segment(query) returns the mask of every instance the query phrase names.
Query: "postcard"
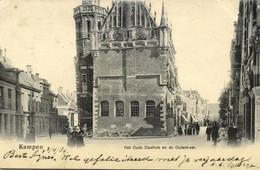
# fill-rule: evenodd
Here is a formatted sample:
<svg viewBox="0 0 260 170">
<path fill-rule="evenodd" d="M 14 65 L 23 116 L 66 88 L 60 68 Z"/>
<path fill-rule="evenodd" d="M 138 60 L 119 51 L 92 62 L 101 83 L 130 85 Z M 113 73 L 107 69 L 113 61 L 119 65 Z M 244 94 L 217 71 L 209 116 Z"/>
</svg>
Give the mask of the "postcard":
<svg viewBox="0 0 260 170">
<path fill-rule="evenodd" d="M 260 4 L 259 0 L 104 0 L 0 0 L 0 168 L 43 169 L 259 169 L 260 113 Z"/>
</svg>

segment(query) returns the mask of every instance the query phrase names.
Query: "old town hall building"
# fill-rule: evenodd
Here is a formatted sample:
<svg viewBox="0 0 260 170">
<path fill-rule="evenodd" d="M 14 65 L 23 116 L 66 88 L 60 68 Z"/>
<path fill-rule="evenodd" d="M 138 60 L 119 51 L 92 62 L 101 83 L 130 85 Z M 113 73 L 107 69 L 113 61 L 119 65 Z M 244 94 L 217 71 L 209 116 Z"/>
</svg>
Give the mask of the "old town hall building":
<svg viewBox="0 0 260 170">
<path fill-rule="evenodd" d="M 151 15 L 151 3 L 148 7 L 143 1 L 124 1 L 118 0 L 113 2 L 111 9 L 101 7 L 99 1 L 83 0 L 82 4 L 74 9 L 74 16 L 76 28 L 76 34 L 77 56 L 75 57 L 76 79 L 78 103 L 80 114 L 80 125 L 87 124 L 88 127 L 92 127 L 94 137 L 102 136 L 105 131 L 111 129 L 115 131 L 122 131 L 126 130 L 130 131 L 132 135 L 166 135 L 172 131 L 174 126 L 174 114 L 177 104 L 176 96 L 180 90 L 175 63 L 175 51 L 172 39 L 172 30 L 168 24 L 168 19 L 163 4 L 161 17 L 159 26 L 156 22 L 156 15 Z"/>
</svg>

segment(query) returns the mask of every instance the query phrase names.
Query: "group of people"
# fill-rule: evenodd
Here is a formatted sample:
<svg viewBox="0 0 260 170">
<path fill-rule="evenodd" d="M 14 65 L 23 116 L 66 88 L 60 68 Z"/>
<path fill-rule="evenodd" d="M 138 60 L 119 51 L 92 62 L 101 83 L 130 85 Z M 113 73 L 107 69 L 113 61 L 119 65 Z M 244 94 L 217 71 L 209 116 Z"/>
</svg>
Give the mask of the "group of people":
<svg viewBox="0 0 260 170">
<path fill-rule="evenodd" d="M 186 123 L 184 129 L 184 134 L 187 135 L 196 135 L 194 134 L 199 135 L 200 130 L 200 126 L 199 123 L 195 123 L 191 126 L 190 124 L 188 127 Z M 178 130 L 179 135 L 182 135 L 183 134 L 182 127 L 180 126 Z"/>
<path fill-rule="evenodd" d="M 208 125 L 206 131 L 207 137 L 207 141 L 210 141 L 211 136 L 214 143 L 215 147 L 217 144 L 217 140 L 219 136 L 219 127 L 217 123 L 218 122 L 213 122 L 212 126 L 211 124 Z"/>
<path fill-rule="evenodd" d="M 67 146 L 72 147 L 81 147 L 85 146 L 83 138 L 85 135 L 84 131 L 78 126 L 74 128 L 72 127 L 70 127 L 67 132 L 68 141 L 67 142 Z"/>
<path fill-rule="evenodd" d="M 222 128 L 221 132 L 220 129 L 220 128 L 217 122 L 213 122 L 212 126 L 211 124 L 208 125 L 206 131 L 207 137 L 207 141 L 210 141 L 212 136 L 212 140 L 214 141 L 214 144 L 216 147 L 219 136 L 225 136 L 224 132 L 223 132 L 225 128 Z M 235 124 L 231 124 L 227 131 L 227 141 L 228 139 L 227 145 L 232 146 L 233 146 L 239 143 L 236 141 L 238 140 L 237 136 L 238 136 L 237 132 L 237 128 L 236 128 Z M 222 135 L 218 135 L 221 133 L 222 133 Z"/>
</svg>

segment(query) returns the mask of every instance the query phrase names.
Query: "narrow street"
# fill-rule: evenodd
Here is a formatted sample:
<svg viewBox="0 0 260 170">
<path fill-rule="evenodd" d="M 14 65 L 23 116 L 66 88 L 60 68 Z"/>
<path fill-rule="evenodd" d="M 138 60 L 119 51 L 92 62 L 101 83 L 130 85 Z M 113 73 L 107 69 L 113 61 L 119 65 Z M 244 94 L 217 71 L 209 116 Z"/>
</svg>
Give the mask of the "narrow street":
<svg viewBox="0 0 260 170">
<path fill-rule="evenodd" d="M 84 138 L 85 146 L 92 145 L 115 145 L 119 146 L 128 145 L 169 145 L 190 146 L 194 146 L 197 148 L 214 147 L 213 145 L 213 141 L 207 141 L 205 131 L 206 131 L 206 127 L 201 127 L 200 134 L 198 135 L 185 135 L 179 136 L 179 135 L 172 137 L 149 137 L 141 138 L 143 137 L 127 138 Z M 67 136 L 65 135 L 57 134 L 53 134 L 52 138 L 51 139 L 47 136 L 36 138 L 36 143 L 39 144 L 44 144 L 49 143 L 62 145 L 66 146 L 67 144 Z"/>
</svg>

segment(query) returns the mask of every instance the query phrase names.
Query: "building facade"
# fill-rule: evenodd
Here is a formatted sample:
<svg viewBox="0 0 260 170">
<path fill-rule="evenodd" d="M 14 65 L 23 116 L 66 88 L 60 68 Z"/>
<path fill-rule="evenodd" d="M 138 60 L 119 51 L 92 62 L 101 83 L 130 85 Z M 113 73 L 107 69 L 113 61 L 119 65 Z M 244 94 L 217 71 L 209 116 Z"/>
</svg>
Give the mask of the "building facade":
<svg viewBox="0 0 260 170">
<path fill-rule="evenodd" d="M 237 124 L 239 131 L 239 135 L 248 139 L 255 143 L 260 141 L 260 96 L 260 59 L 260 13 L 260 0 L 241 0 L 239 7 L 239 13 L 237 23 L 236 21 L 234 25 L 235 29 L 231 47 L 231 106 L 231 110 L 232 122 Z"/>
<path fill-rule="evenodd" d="M 63 120 L 67 119 L 66 123 L 64 122 L 62 126 L 63 128 L 66 127 L 73 127 L 78 126 L 78 110 L 74 95 L 68 92 L 68 91 L 65 93 L 63 92 L 61 86 L 58 92 L 58 103 L 57 107 L 59 116 L 64 116 Z"/>
<path fill-rule="evenodd" d="M 32 73 L 32 69 L 29 64 L 26 71 L 20 70 L 12 66 L 5 56 L 4 57 L 0 48 L 0 115 L 0 128 L 1 128 L 0 132 L 1 136 L 9 137 L 14 136 L 24 138 L 26 138 L 30 132 L 33 127 L 36 135 L 43 135 L 47 134 L 50 128 L 57 129 L 57 122 L 53 121 L 53 118 L 57 120 L 58 114 L 53 104 L 57 97 L 50 89 L 50 85 L 47 80 L 40 78 L 38 73 L 34 74 Z"/>
<path fill-rule="evenodd" d="M 74 9 L 74 15 L 76 30 L 77 55 L 75 59 L 78 104 L 81 115 L 80 121 L 81 125 L 86 123 L 89 127 L 93 127 L 93 136 L 101 136 L 104 131 L 111 129 L 117 131 L 129 130 L 132 135 L 165 135 L 173 131 L 175 113 L 176 107 L 176 97 L 180 89 L 178 82 L 177 69 L 175 65 L 175 51 L 172 40 L 172 31 L 168 24 L 168 20 L 163 5 L 160 26 L 156 22 L 156 15 L 151 15 L 151 5 L 147 6 L 143 1 L 118 1 L 113 1 L 111 9 L 106 9 L 100 6 L 99 1 L 83 1 L 81 5 Z"/>
<path fill-rule="evenodd" d="M 12 67 L 8 59 L 7 59 L 5 54 L 3 54 L 3 51 L 0 47 L 0 135 L 1 137 L 12 136 L 22 137 L 24 132 L 24 117 L 20 103 L 20 89 L 18 85 L 18 79 L 19 70 Z"/>
</svg>

